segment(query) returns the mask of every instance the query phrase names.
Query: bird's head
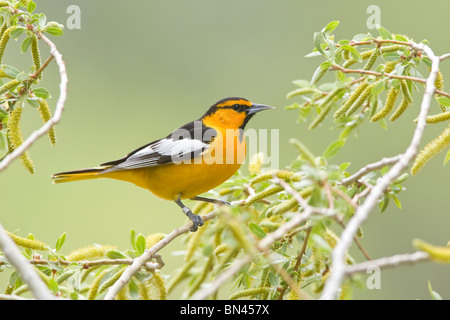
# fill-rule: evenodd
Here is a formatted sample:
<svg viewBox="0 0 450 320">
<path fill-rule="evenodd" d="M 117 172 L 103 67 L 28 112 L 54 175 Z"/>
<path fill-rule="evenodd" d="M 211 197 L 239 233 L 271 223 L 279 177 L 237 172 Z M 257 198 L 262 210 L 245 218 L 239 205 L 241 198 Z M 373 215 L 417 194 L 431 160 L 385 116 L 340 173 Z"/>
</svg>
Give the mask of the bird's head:
<svg viewBox="0 0 450 320">
<path fill-rule="evenodd" d="M 230 97 L 221 100 L 211 106 L 202 118 L 205 124 L 210 124 L 213 126 L 219 126 L 228 129 L 244 129 L 249 120 L 258 112 L 275 108 L 271 106 L 253 103 L 244 98 Z"/>
</svg>

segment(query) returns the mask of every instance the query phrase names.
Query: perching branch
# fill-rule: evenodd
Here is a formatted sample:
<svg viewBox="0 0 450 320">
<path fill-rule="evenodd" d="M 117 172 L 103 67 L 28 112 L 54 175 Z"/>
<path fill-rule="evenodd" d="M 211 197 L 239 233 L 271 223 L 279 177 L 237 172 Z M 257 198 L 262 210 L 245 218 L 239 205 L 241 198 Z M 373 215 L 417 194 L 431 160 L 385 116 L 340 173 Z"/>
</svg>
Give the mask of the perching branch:
<svg viewBox="0 0 450 320">
<path fill-rule="evenodd" d="M 406 169 L 407 169 L 417 154 L 426 124 L 426 118 L 429 112 L 431 101 L 436 91 L 435 83 L 439 70 L 440 57 L 435 55 L 429 47 L 421 43 L 417 44 L 414 43 L 410 46 L 415 50 L 424 52 L 432 62 L 430 74 L 426 81 L 425 91 L 423 97 L 416 127 L 412 140 L 405 152 L 390 170 L 387 174 L 383 176 L 371 190 L 363 204 L 357 210 L 347 225 L 346 229 L 342 233 L 337 245 L 332 252 L 332 262 L 330 275 L 325 285 L 321 299 L 334 299 L 336 298 L 347 271 L 345 263 L 345 257 L 347 252 L 358 229 L 367 218 L 371 211 L 377 204 L 378 200 L 391 183 Z"/>
<path fill-rule="evenodd" d="M 133 260 L 133 263 L 128 267 L 126 269 L 121 276 L 109 289 L 104 299 L 107 300 L 114 300 L 116 296 L 125 285 L 130 281 L 131 277 L 135 275 L 148 261 L 156 256 L 154 255 L 176 238 L 182 234 L 187 233 L 191 228 L 193 224 L 191 220 L 181 227 L 175 229 L 167 235 L 161 240 L 152 247 L 144 252 L 141 256 Z M 206 215 L 202 216 L 203 221 L 205 222 L 213 218 L 217 215 L 217 208 Z M 237 201 L 231 204 L 233 205 L 240 204 L 242 201 Z"/>
</svg>

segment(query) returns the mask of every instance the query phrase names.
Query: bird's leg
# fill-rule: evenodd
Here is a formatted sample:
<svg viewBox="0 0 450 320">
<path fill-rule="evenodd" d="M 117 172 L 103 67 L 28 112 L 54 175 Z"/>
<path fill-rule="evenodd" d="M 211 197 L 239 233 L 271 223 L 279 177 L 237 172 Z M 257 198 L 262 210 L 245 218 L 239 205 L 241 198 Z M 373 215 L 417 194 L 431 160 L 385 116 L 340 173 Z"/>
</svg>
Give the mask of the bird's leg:
<svg viewBox="0 0 450 320">
<path fill-rule="evenodd" d="M 182 209 L 183 213 L 193 222 L 193 226 L 190 231 L 193 232 L 197 231 L 198 227 L 203 225 L 204 224 L 201 216 L 198 215 L 193 213 L 190 209 L 183 204 L 180 199 L 179 199 L 175 201 Z"/>
<path fill-rule="evenodd" d="M 212 203 L 220 205 L 230 205 L 231 203 L 227 201 L 219 199 L 213 199 L 202 197 L 195 196 L 197 197 L 190 198 L 190 200 L 201 201 Z"/>
</svg>

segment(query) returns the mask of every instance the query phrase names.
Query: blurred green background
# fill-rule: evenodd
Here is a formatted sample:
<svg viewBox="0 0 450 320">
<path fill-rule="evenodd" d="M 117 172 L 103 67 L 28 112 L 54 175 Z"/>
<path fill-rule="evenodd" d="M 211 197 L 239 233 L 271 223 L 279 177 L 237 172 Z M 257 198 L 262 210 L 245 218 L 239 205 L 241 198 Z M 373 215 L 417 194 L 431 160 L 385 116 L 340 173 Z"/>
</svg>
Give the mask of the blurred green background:
<svg viewBox="0 0 450 320">
<path fill-rule="evenodd" d="M 68 99 L 62 120 L 57 128 L 57 146 L 52 148 L 45 137 L 37 142 L 30 150 L 37 174 L 31 175 L 16 160 L 0 177 L 1 212 L 0 222 L 10 231 L 20 230 L 19 235 L 26 236 L 30 231 L 39 239 L 52 245 L 63 231 L 67 233 L 67 239 L 62 251 L 67 254 L 73 249 L 93 243 L 113 244 L 122 249 L 129 248 L 129 232 L 131 228 L 144 234 L 169 231 L 185 222 L 182 212 L 172 203 L 158 199 L 147 191 L 126 183 L 109 180 L 99 180 L 57 185 L 51 185 L 50 175 L 56 172 L 92 166 L 121 157 L 135 148 L 166 135 L 179 126 L 202 115 L 206 108 L 218 100 L 228 96 L 243 96 L 255 102 L 277 106 L 276 110 L 258 115 L 248 126 L 255 128 L 280 129 L 280 167 L 287 165 L 297 154 L 288 143 L 290 137 L 301 139 L 315 154 L 321 154 L 328 144 L 335 140 L 337 132 L 330 129 L 330 121 L 313 131 L 308 131 L 305 124 L 296 124 L 297 112 L 283 110 L 290 102 L 284 96 L 295 87 L 290 82 L 296 79 L 310 79 L 321 58 L 303 58 L 313 47 L 313 33 L 321 30 L 330 20 L 342 21 L 335 33 L 337 39 L 352 38 L 355 34 L 368 32 L 366 8 L 375 3 L 381 8 L 381 24 L 391 32 L 407 34 L 417 41 L 427 38 L 437 55 L 450 52 L 448 16 L 450 2 L 441 0 L 427 2 L 412 0 L 407 2 L 365 1 L 234 0 L 224 1 L 201 0 L 181 1 L 65 1 L 38 0 L 36 12 L 44 12 L 48 18 L 65 24 L 70 15 L 66 11 L 69 5 L 76 4 L 81 8 L 81 30 L 66 30 L 62 38 L 53 38 L 66 62 L 69 80 Z M 450 238 L 449 169 L 442 166 L 443 154 L 430 162 L 420 173 L 405 183 L 407 190 L 401 194 L 403 209 L 397 209 L 393 203 L 383 215 L 374 210 L 364 226 L 363 246 L 375 258 L 414 251 L 410 242 L 416 237 L 443 246 Z M 421 99 L 417 99 L 405 115 L 386 131 L 376 124 L 365 124 L 333 160 L 336 164 L 351 160 L 351 173 L 368 163 L 403 152 L 410 140 Z M 447 266 L 424 263 L 414 266 L 381 271 L 381 290 L 355 290 L 354 297 L 358 299 L 429 299 L 427 281 L 445 298 L 450 298 L 450 270 Z M 29 55 L 20 55 L 20 41 L 7 47 L 4 63 L 27 68 L 31 63 Z M 182 238 L 161 250 L 166 264 L 164 273 L 169 273 L 181 264 L 182 258 L 171 253 L 182 248 Z M 56 65 L 52 64 L 45 73 L 43 85 L 51 90 L 53 97 L 49 102 L 54 106 L 58 95 L 57 87 L 59 80 Z M 24 131 L 29 133 L 41 123 L 35 110 L 27 109 L 24 113 Z M 431 140 L 443 129 L 443 125 L 427 128 L 424 142 Z M 444 75 L 450 75 L 450 62 L 446 61 L 442 67 Z M 41 54 L 44 60 L 48 55 L 48 49 L 41 43 Z M 0 273 L 0 284 L 7 280 Z M 433 113 L 439 110 L 433 105 Z"/>
</svg>

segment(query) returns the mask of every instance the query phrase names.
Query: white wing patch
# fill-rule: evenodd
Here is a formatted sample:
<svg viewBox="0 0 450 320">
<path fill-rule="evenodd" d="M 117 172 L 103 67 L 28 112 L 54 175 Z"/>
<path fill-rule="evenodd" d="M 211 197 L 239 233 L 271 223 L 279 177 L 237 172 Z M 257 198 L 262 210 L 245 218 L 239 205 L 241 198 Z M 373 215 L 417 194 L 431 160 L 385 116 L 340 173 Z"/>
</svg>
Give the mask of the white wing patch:
<svg viewBox="0 0 450 320">
<path fill-rule="evenodd" d="M 132 155 L 129 159 L 131 159 L 136 156 L 137 157 L 148 154 L 157 153 L 163 156 L 168 156 L 175 157 L 191 153 L 206 148 L 208 145 L 199 140 L 193 139 L 184 139 L 178 140 L 166 139 L 162 139 L 151 145 L 143 149 Z"/>
<path fill-rule="evenodd" d="M 147 167 L 152 166 L 156 166 L 161 164 L 160 160 L 164 158 L 163 163 L 180 162 L 184 160 L 190 160 L 195 157 L 200 155 L 208 146 L 208 144 L 196 139 L 189 139 L 173 140 L 169 138 L 164 138 L 138 151 L 130 156 L 124 161 L 110 168 L 106 169 L 103 173 L 115 171 Z M 167 159 L 168 156 L 171 160 Z"/>
</svg>

